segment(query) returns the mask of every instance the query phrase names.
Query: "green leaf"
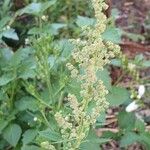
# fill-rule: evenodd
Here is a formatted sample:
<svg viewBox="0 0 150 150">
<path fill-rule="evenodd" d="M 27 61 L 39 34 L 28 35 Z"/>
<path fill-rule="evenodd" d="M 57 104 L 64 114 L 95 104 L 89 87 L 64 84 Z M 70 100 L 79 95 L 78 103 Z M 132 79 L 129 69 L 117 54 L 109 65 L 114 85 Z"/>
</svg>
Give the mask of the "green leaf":
<svg viewBox="0 0 150 150">
<path fill-rule="evenodd" d="M 102 144 L 110 141 L 110 139 L 100 138 L 97 136 L 96 135 L 94 131 L 92 130 L 90 130 L 88 136 L 87 137 L 80 146 L 80 150 L 100 150 L 100 144 Z"/>
<path fill-rule="evenodd" d="M 130 130 L 134 129 L 135 125 L 136 118 L 134 114 L 133 113 L 121 112 L 120 112 L 118 116 L 118 124 L 121 129 Z"/>
<path fill-rule="evenodd" d="M 36 99 L 32 97 L 26 96 L 22 98 L 21 99 L 16 101 L 15 104 L 16 108 L 21 111 L 28 110 L 26 109 L 33 111 L 34 112 L 38 110 L 38 105 Z"/>
<path fill-rule="evenodd" d="M 16 77 L 13 73 L 6 73 L 0 77 L 0 86 L 3 86 L 14 80 Z"/>
<path fill-rule="evenodd" d="M 136 119 L 135 125 L 135 129 L 141 132 L 145 131 L 145 125 L 144 121 L 139 120 L 141 119 Z"/>
<path fill-rule="evenodd" d="M 31 28 L 28 32 L 29 35 L 34 35 L 43 34 L 58 35 L 59 34 L 59 30 L 67 26 L 65 25 L 67 24 L 57 23 L 52 23 L 54 24 L 49 24 L 44 26 L 41 28 L 37 27 Z"/>
<path fill-rule="evenodd" d="M 16 146 L 21 136 L 22 131 L 19 125 L 15 124 L 10 124 L 3 132 L 3 136 L 5 140 L 7 140 L 8 143 L 14 147 Z"/>
<path fill-rule="evenodd" d="M 108 102 L 109 102 L 111 106 L 118 106 L 122 104 L 130 99 L 129 92 L 124 88 L 112 86 L 112 87 L 108 95 L 107 96 Z"/>
<path fill-rule="evenodd" d="M 110 27 L 108 27 L 102 35 L 102 38 L 107 41 L 111 41 L 111 42 L 115 43 L 119 44 L 117 43 L 121 43 L 122 30 L 118 28 Z"/>
<path fill-rule="evenodd" d="M 32 142 L 38 133 L 36 129 L 29 129 L 26 131 L 25 132 L 23 135 L 23 139 L 22 140 L 24 145 L 28 144 L 28 143 Z"/>
<path fill-rule="evenodd" d="M 0 23 L 0 29 L 4 28 L 9 21 L 10 21 L 10 17 L 6 16 L 6 17 L 1 18 Z"/>
<path fill-rule="evenodd" d="M 144 41 L 145 39 L 146 38 L 142 35 L 140 34 L 130 33 L 125 31 L 124 30 L 122 34 L 132 40 L 136 42 L 140 41 L 138 40 Z"/>
<path fill-rule="evenodd" d="M 127 133 L 121 138 L 120 145 L 121 147 L 125 147 L 130 145 L 138 141 L 139 139 L 139 135 L 133 132 L 129 132 Z"/>
<path fill-rule="evenodd" d="M 22 145 L 24 146 L 20 149 L 23 150 L 45 150 L 41 148 L 34 145 Z"/>
<path fill-rule="evenodd" d="M 142 64 L 142 67 L 147 68 L 149 68 L 150 66 L 150 61 L 148 60 L 144 60 Z"/>
<path fill-rule="evenodd" d="M 11 29 L 7 30 L 3 32 L 3 36 L 9 39 L 18 40 L 19 40 L 19 38 L 17 34 L 14 29 Z"/>
<path fill-rule="evenodd" d="M 49 129 L 42 131 L 39 132 L 39 136 L 44 138 L 48 140 L 54 141 L 58 141 L 57 142 L 62 140 L 62 138 L 60 134 L 60 133 L 53 131 Z"/>
<path fill-rule="evenodd" d="M 78 16 L 76 22 L 76 23 L 79 27 L 88 26 L 93 26 L 95 24 L 96 20 L 92 18 L 85 17 L 81 16 Z"/>
<path fill-rule="evenodd" d="M 102 69 L 104 70 L 99 70 L 96 72 L 97 78 L 98 80 L 102 80 L 104 84 L 107 88 L 109 90 L 111 90 L 111 79 L 109 73 L 107 69 Z"/>
<path fill-rule="evenodd" d="M 36 3 L 34 2 L 28 5 L 24 8 L 19 11 L 18 14 L 21 15 L 26 14 L 30 14 L 34 15 L 39 16 L 47 9 L 54 4 L 55 4 L 56 0 L 49 0 L 51 1 L 40 3 Z"/>
<path fill-rule="evenodd" d="M 11 59 L 9 63 L 11 68 L 14 67 L 18 67 L 18 66 L 23 60 L 27 60 L 32 53 L 33 53 L 33 49 L 30 47 L 25 47 L 27 48 L 22 48 L 16 51 Z"/>
</svg>

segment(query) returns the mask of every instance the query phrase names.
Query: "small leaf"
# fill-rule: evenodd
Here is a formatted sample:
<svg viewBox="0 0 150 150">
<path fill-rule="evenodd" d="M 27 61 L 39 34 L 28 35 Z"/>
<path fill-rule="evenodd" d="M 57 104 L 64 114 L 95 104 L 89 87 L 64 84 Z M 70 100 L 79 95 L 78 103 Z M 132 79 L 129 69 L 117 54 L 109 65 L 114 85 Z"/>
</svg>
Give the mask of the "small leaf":
<svg viewBox="0 0 150 150">
<path fill-rule="evenodd" d="M 125 88 L 117 87 L 113 86 L 110 91 L 108 95 L 107 96 L 108 102 L 109 102 L 111 106 L 118 106 L 122 104 L 130 99 L 129 94 L 129 93 Z"/>
<path fill-rule="evenodd" d="M 139 139 L 139 135 L 133 132 L 129 132 L 127 133 L 121 138 L 120 145 L 121 147 L 125 147 L 130 145 L 138 141 Z"/>
<path fill-rule="evenodd" d="M 121 43 L 122 30 L 118 28 L 110 27 L 108 27 L 102 35 L 102 38 L 107 41 L 111 41 L 111 42 L 115 43 L 119 44 L 117 43 Z"/>
<path fill-rule="evenodd" d="M 7 73 L 3 75 L 0 77 L 0 86 L 3 86 L 7 84 L 16 78 L 16 76 L 15 76 L 11 73 Z"/>
<path fill-rule="evenodd" d="M 100 144 L 102 144 L 111 141 L 109 139 L 101 138 L 100 139 L 97 135 L 96 137 L 96 133 L 92 130 L 90 130 L 88 136 L 87 137 L 80 146 L 80 150 L 100 150 Z"/>
<path fill-rule="evenodd" d="M 29 129 L 26 131 L 25 132 L 23 135 L 23 139 L 22 140 L 24 145 L 28 144 L 28 143 L 32 142 L 32 139 L 33 141 L 37 134 L 38 133 L 36 129 Z"/>
<path fill-rule="evenodd" d="M 22 98 L 21 99 L 16 101 L 15 104 L 16 108 L 21 111 L 23 111 L 28 109 L 32 111 L 33 111 L 33 112 L 38 110 L 38 104 L 35 102 L 37 102 L 36 99 L 35 99 L 32 97 L 26 96 Z"/>
<path fill-rule="evenodd" d="M 41 148 L 34 145 L 22 145 L 24 146 L 20 149 L 23 150 L 43 150 Z"/>
<path fill-rule="evenodd" d="M 142 67 L 147 68 L 149 68 L 150 66 L 150 61 L 148 60 L 144 60 L 142 63 Z"/>
<path fill-rule="evenodd" d="M 15 124 L 11 124 L 3 131 L 3 135 L 4 139 L 8 141 L 8 143 L 14 147 L 16 146 L 21 136 L 22 131 L 19 125 Z"/>
<path fill-rule="evenodd" d="M 62 140 L 62 138 L 60 134 L 60 133 L 53 131 L 52 131 L 49 129 L 42 131 L 39 132 L 39 136 L 44 138 L 48 140 L 54 141 L 58 141 L 57 142 L 61 140 Z"/>
<path fill-rule="evenodd" d="M 135 125 L 136 118 L 134 114 L 133 113 L 121 112 L 120 112 L 118 116 L 118 124 L 121 129 L 131 130 L 134 129 Z"/>
<path fill-rule="evenodd" d="M 96 72 L 97 78 L 98 79 L 102 80 L 104 84 L 107 88 L 109 91 L 111 88 L 111 79 L 109 73 L 107 69 L 102 69 L 104 70 L 99 70 Z"/>
<path fill-rule="evenodd" d="M 78 16 L 76 22 L 76 23 L 79 27 L 88 26 L 93 26 L 95 24 L 96 20 L 92 18 L 85 17 L 81 16 Z"/>
<path fill-rule="evenodd" d="M 55 4 L 56 0 L 51 0 L 51 1 L 40 3 L 36 3 L 34 2 L 28 5 L 24 8 L 19 11 L 18 14 L 21 15 L 26 14 L 30 14 L 38 16 L 40 15 L 47 9 L 54 4 Z"/>
<path fill-rule="evenodd" d="M 17 34 L 14 29 L 11 29 L 7 30 L 3 32 L 3 36 L 9 39 L 18 40 L 19 40 L 19 38 Z"/>
</svg>

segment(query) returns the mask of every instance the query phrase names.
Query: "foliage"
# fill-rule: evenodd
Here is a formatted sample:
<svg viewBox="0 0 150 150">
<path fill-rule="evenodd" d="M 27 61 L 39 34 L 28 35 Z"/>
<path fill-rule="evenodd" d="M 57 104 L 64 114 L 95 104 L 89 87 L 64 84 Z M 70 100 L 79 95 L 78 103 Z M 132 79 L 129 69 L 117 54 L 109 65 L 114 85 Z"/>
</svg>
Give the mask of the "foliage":
<svg viewBox="0 0 150 150">
<path fill-rule="evenodd" d="M 86 150 L 90 149 L 99 150 L 101 144 L 109 142 L 112 137 L 110 133 L 106 133 L 101 137 L 96 136 L 94 128 L 102 127 L 105 120 L 105 109 L 108 108 L 108 102 L 112 107 L 124 106 L 131 101 L 129 90 L 112 84 L 109 71 L 110 67 L 109 63 L 111 58 L 118 57 L 111 61 L 111 64 L 122 68 L 139 82 L 139 69 L 149 67 L 150 62 L 141 55 L 136 56 L 134 60 L 129 60 L 117 50 L 121 49 L 113 43 L 117 44 L 121 42 L 121 35 L 124 34 L 122 30 L 110 25 L 101 9 L 106 9 L 107 5 L 101 0 L 102 7 L 97 9 L 98 0 L 92 0 L 93 3 L 80 0 L 64 0 L 60 1 L 56 0 L 33 1 L 25 0 L 22 2 L 23 6 L 18 10 L 16 7 L 16 3 L 9 0 L 0 2 L 1 7 L 0 16 L 0 41 L 1 45 L 0 52 L 0 149 L 42 150 L 58 150 L 77 149 Z M 126 147 L 135 142 L 139 142 L 149 149 L 149 144 L 148 139 L 150 135 L 145 129 L 145 124 L 132 113 L 121 112 L 118 116 L 118 122 L 120 129 L 119 133 L 112 136 L 120 142 L 120 147 Z M 135 64 L 134 70 L 130 69 L 131 64 Z M 93 5 L 95 10 L 96 17 L 94 17 Z M 99 20 L 101 16 L 104 20 Z M 127 123 L 130 119 L 130 125 Z M 71 133 L 74 133 L 70 139 Z M 80 108 L 81 112 L 77 113 Z"/>
</svg>

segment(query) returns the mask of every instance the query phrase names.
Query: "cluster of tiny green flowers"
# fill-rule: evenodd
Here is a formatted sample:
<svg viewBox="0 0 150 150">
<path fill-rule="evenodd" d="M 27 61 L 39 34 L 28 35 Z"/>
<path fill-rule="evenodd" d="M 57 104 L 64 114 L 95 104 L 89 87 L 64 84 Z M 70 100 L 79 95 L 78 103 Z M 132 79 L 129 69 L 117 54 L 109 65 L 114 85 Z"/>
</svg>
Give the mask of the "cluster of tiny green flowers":
<svg viewBox="0 0 150 150">
<path fill-rule="evenodd" d="M 37 67 L 38 77 L 39 79 L 43 78 L 47 78 L 46 77 L 50 75 L 48 75 L 50 71 L 49 63 L 48 62 L 49 54 L 50 54 L 52 50 L 50 49 L 52 48 L 51 43 L 51 37 L 49 36 L 42 36 L 35 41 L 33 47 L 34 45 L 35 51 L 35 58 L 37 63 Z"/>
<path fill-rule="evenodd" d="M 80 93 L 82 100 L 80 103 L 76 96 L 72 94 L 68 94 L 68 101 L 72 110 L 71 119 L 67 118 L 60 113 L 56 113 L 55 117 L 60 127 L 63 138 L 69 139 L 69 142 L 65 143 L 67 148 L 63 149 L 73 149 L 71 150 L 79 149 L 81 142 L 85 139 L 87 135 L 91 125 L 94 125 L 98 116 L 100 115 L 101 111 L 103 111 L 108 107 L 108 103 L 106 99 L 108 92 L 101 80 L 98 80 L 96 74 L 97 70 L 103 70 L 104 66 L 110 62 L 110 58 L 113 58 L 115 55 L 120 53 L 120 46 L 116 45 L 111 42 L 104 42 L 102 39 L 101 34 L 105 31 L 107 18 L 102 11 L 108 8 L 108 7 L 103 0 L 92 0 L 93 7 L 95 12 L 95 17 L 97 21 L 94 27 L 84 27 L 84 33 L 85 37 L 83 39 L 71 40 L 76 46 L 75 50 L 72 54 L 72 57 L 76 65 L 78 64 L 78 68 L 74 65 L 70 63 L 67 63 L 67 67 L 71 73 L 71 77 L 74 78 L 81 83 L 81 89 Z M 88 107 L 90 102 L 92 102 L 96 105 L 92 109 L 91 113 L 88 115 Z"/>
<path fill-rule="evenodd" d="M 52 145 L 47 141 L 41 143 L 41 147 L 45 149 L 46 150 L 56 150 L 54 146 Z"/>
<path fill-rule="evenodd" d="M 140 78 L 139 70 L 137 70 L 137 68 L 136 64 L 133 63 L 129 61 L 129 60 L 125 54 L 120 53 L 119 57 L 121 61 L 123 68 L 127 73 L 133 77 L 133 81 L 134 80 L 138 82 Z"/>
</svg>

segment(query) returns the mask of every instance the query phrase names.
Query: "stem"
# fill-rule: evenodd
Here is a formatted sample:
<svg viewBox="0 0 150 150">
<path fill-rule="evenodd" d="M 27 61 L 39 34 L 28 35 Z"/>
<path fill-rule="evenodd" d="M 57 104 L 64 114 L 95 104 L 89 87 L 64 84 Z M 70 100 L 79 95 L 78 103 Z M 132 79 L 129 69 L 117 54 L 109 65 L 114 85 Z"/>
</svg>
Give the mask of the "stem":
<svg viewBox="0 0 150 150">
<path fill-rule="evenodd" d="M 123 72 L 114 84 L 115 85 L 117 85 L 122 79 L 125 74 L 125 72 Z"/>
<path fill-rule="evenodd" d="M 52 129 L 49 123 L 49 122 L 46 117 L 44 111 L 40 111 L 46 123 L 50 129 Z"/>
</svg>

